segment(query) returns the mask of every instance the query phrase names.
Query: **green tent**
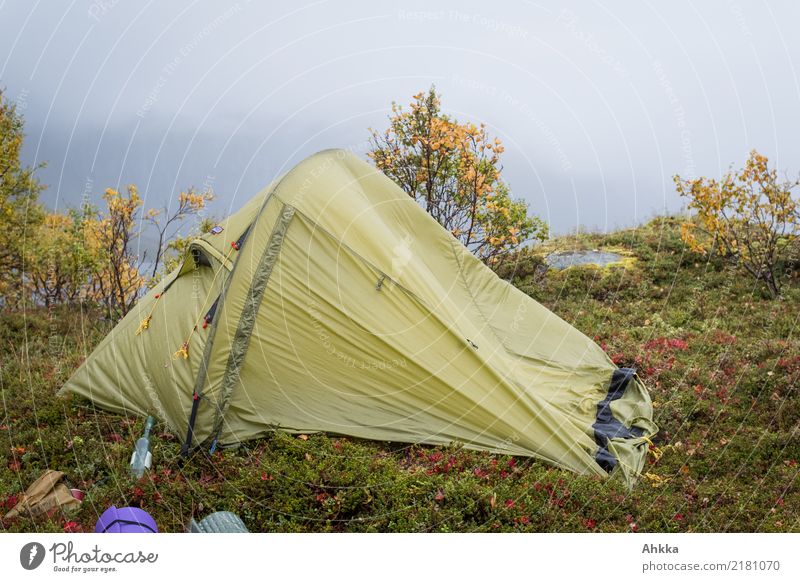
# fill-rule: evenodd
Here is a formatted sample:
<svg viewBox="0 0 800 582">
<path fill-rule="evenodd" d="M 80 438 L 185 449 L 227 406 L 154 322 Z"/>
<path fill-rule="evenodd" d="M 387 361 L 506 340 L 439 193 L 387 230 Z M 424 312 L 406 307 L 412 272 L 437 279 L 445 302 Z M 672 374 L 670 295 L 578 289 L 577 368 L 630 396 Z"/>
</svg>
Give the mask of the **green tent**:
<svg viewBox="0 0 800 582">
<path fill-rule="evenodd" d="M 77 393 L 112 411 L 157 416 L 190 446 L 228 446 L 277 430 L 296 432 L 322 431 L 362 438 L 409 443 L 449 444 L 456 441 L 470 448 L 539 458 L 579 473 L 599 475 L 618 474 L 631 485 L 645 463 L 649 439 L 656 431 L 648 393 L 631 369 L 618 369 L 596 343 L 492 272 L 381 172 L 345 150 L 328 150 L 308 158 L 264 190 L 208 234 L 192 242 L 182 267 L 167 276 L 114 328 L 60 391 Z"/>
</svg>

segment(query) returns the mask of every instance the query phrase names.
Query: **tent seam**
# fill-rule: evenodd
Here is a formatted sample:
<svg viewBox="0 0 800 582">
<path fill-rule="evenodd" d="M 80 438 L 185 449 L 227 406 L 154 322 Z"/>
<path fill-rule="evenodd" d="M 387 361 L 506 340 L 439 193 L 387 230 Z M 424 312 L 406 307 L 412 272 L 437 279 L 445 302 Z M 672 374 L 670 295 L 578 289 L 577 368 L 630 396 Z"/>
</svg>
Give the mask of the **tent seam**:
<svg viewBox="0 0 800 582">
<path fill-rule="evenodd" d="M 280 253 L 286 234 L 295 212 L 294 207 L 282 202 L 283 207 L 274 225 L 266 246 L 262 254 L 245 298 L 245 304 L 239 315 L 239 322 L 233 338 L 228 360 L 221 384 L 218 402 L 222 404 L 216 407 L 214 423 L 211 433 L 215 438 L 219 435 L 224 417 L 228 409 L 235 384 L 239 381 L 242 366 L 246 357 L 250 340 L 269 280 Z"/>
</svg>

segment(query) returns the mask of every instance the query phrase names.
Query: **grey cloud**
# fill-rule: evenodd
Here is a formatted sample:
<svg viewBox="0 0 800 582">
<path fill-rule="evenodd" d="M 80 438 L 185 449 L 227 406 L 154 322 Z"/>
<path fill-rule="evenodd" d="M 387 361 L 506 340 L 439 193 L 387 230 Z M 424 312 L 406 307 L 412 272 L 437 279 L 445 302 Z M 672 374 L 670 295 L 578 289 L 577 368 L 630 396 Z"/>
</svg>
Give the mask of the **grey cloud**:
<svg viewBox="0 0 800 582">
<path fill-rule="evenodd" d="M 797 172 L 800 86 L 794 62 L 800 53 L 800 40 L 792 31 L 800 12 L 797 3 L 678 2 L 670 3 L 506 3 L 464 2 L 392 4 L 322 1 L 307 3 L 208 2 L 138 3 L 97 0 L 60 6 L 10 1 L 0 6 L 0 80 L 27 118 L 26 161 L 49 161 L 41 176 L 50 186 L 44 197 L 50 206 L 78 203 L 89 182 L 95 198 L 105 187 L 133 182 L 157 205 L 183 187 L 211 179 L 219 198 L 213 211 L 224 215 L 302 157 L 329 146 L 363 149 L 368 127 L 383 127 L 391 101 L 408 102 L 411 95 L 435 82 L 444 96 L 444 107 L 459 118 L 485 122 L 506 142 L 505 175 L 516 195 L 523 197 L 561 233 L 581 225 L 603 230 L 638 223 L 658 211 L 680 209 L 670 176 L 718 174 L 755 147 L 772 157 L 781 168 Z"/>
</svg>

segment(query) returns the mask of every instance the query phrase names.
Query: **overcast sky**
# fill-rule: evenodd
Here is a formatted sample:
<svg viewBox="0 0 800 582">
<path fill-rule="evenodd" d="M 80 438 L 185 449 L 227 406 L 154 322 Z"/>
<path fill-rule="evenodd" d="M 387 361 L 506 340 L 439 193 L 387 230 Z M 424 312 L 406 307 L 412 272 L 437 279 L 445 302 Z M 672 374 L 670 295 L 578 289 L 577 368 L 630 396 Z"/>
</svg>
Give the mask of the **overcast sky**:
<svg viewBox="0 0 800 582">
<path fill-rule="evenodd" d="M 719 175 L 756 148 L 789 173 L 800 171 L 800 83 L 798 75 L 800 3 L 794 1 L 482 2 L 357 2 L 169 2 L 110 0 L 59 2 L 0 0 L 0 81 L 26 118 L 25 161 L 49 163 L 41 175 L 49 187 L 43 199 L 51 207 L 79 204 L 85 193 L 96 201 L 105 187 L 136 183 L 149 206 L 160 204 L 187 185 L 211 185 L 219 198 L 212 210 L 221 216 L 235 209 L 272 179 L 315 151 L 332 147 L 351 148 L 364 156 L 369 127 L 384 129 L 390 102 L 408 103 L 412 95 L 434 83 L 443 96 L 443 108 L 458 119 L 484 123 L 505 142 L 504 175 L 513 192 L 561 233 L 579 226 L 602 230 L 637 224 L 666 209 L 678 210 L 683 204 L 674 191 L 671 176 Z"/>
</svg>

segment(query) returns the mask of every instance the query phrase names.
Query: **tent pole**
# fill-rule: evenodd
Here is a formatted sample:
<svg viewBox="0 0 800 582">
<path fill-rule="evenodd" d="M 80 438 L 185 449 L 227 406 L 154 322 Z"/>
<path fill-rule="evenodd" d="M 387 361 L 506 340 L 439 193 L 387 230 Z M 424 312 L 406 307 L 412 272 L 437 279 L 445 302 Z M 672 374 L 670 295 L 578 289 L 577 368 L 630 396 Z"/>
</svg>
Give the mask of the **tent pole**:
<svg viewBox="0 0 800 582">
<path fill-rule="evenodd" d="M 181 451 L 181 455 L 184 457 L 188 457 L 189 452 L 193 439 L 193 431 L 197 413 L 200 398 L 196 391 L 193 394 L 193 401 L 189 421 L 186 440 L 183 445 Z"/>
</svg>

